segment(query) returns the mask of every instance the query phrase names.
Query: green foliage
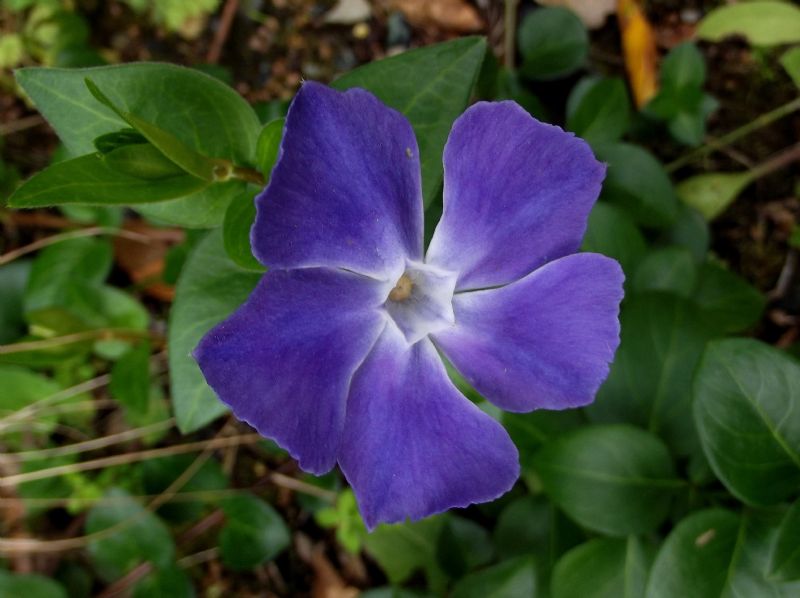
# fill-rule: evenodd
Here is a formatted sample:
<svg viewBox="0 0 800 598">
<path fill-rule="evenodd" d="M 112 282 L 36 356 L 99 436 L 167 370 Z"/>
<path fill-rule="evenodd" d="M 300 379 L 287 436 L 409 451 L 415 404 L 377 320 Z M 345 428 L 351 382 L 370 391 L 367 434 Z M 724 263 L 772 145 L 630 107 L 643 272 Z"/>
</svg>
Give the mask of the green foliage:
<svg viewBox="0 0 800 598">
<path fill-rule="evenodd" d="M 62 587 L 54 581 L 43 576 L 27 574 L 25 575 L 16 575 L 0 570 L 0 596 L 34 598 L 67 598 L 67 594 L 63 587 Z"/>
<path fill-rule="evenodd" d="M 773 546 L 770 560 L 769 571 L 770 578 L 782 581 L 800 581 L 800 545 L 797 540 L 800 536 L 800 500 L 797 500 L 786 514 L 781 524 Z"/>
<path fill-rule="evenodd" d="M 226 499 L 221 503 L 226 516 L 226 522 L 220 534 L 220 547 L 223 563 L 235 569 L 246 569 L 254 567 L 275 557 L 289 545 L 290 539 L 288 528 L 281 517 L 269 504 L 252 495 L 243 495 Z"/>
<path fill-rule="evenodd" d="M 567 75 L 581 67 L 585 62 L 589 45 L 588 34 L 583 24 L 576 14 L 565 8 L 543 8 L 529 13 L 521 22 L 518 33 L 519 49 L 523 59 L 520 71 L 525 77 L 533 79 L 550 79 Z"/>
<path fill-rule="evenodd" d="M 618 141 L 629 128 L 631 107 L 625 83 L 620 79 L 587 78 L 578 83 L 573 89 L 567 104 L 567 118 L 566 127 L 593 145 Z"/>
<path fill-rule="evenodd" d="M 460 582 L 454 586 L 451 596 L 455 598 L 528 598 L 535 595 L 537 587 L 535 565 L 530 557 L 519 557 L 507 560 L 493 566 L 466 576 Z"/>
<path fill-rule="evenodd" d="M 712 220 L 722 213 L 754 179 L 752 171 L 735 173 L 707 173 L 693 176 L 681 182 L 676 189 L 677 193 L 681 200 L 704 215 L 708 220 Z"/>
<path fill-rule="evenodd" d="M 698 36 L 708 41 L 719 41 L 731 35 L 742 35 L 752 44 L 758 46 L 770 46 L 800 42 L 800 9 L 789 3 L 776 0 L 757 0 L 749 2 L 721 6 L 708 13 L 700 23 L 697 32 Z"/>
</svg>

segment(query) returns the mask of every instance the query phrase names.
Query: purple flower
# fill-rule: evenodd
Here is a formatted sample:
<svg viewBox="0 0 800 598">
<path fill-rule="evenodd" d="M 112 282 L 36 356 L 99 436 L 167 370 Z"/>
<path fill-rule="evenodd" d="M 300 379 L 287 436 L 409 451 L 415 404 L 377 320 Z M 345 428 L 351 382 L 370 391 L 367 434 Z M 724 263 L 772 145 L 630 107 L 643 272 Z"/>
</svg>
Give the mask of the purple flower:
<svg viewBox="0 0 800 598">
<path fill-rule="evenodd" d="M 449 380 L 438 351 L 487 399 L 505 410 L 563 409 L 589 404 L 605 377 L 619 341 L 618 311 L 624 277 L 617 262 L 597 254 L 577 253 L 590 211 L 598 195 L 605 170 L 582 140 L 534 119 L 513 102 L 477 103 L 455 122 L 444 152 L 444 212 L 426 254 L 423 247 L 423 214 L 418 146 L 409 121 L 362 89 L 338 92 L 311 81 L 304 84 L 290 107 L 279 159 L 266 189 L 257 199 L 257 217 L 250 236 L 255 256 L 269 269 L 245 304 L 206 335 L 194 353 L 208 382 L 234 414 L 289 451 L 304 470 L 321 475 L 338 463 L 355 493 L 367 526 L 411 519 L 496 498 L 510 489 L 519 475 L 518 453 L 503 427 L 462 395 Z"/>
</svg>

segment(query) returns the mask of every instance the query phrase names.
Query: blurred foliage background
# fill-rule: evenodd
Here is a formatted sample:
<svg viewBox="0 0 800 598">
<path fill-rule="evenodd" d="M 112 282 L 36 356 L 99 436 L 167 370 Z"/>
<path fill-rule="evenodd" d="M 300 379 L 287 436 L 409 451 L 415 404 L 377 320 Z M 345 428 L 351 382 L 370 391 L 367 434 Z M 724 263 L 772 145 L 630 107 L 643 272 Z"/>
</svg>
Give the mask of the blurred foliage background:
<svg viewBox="0 0 800 598">
<path fill-rule="evenodd" d="M 366 63 L 378 68 L 345 75 L 337 86 L 361 85 L 391 97 L 390 69 L 402 67 L 421 90 L 439 76 L 467 99 L 514 99 L 535 116 L 581 135 L 610 167 L 600 201 L 591 216 L 583 248 L 616 257 L 627 274 L 622 341 L 610 376 L 593 405 L 583 410 L 499 415 L 520 449 L 524 475 L 511 493 L 492 503 L 366 534 L 353 497 L 337 472 L 318 479 L 303 473 L 283 451 L 228 415 L 184 359 L 201 332 L 241 302 L 259 277 L 245 242 L 251 216 L 224 211 L 167 218 L 163 212 L 76 204 L 25 212 L 0 207 L 0 597 L 251 596 L 657 597 L 800 596 L 800 371 L 799 172 L 800 9 L 792 2 L 699 0 L 374 0 L 0 0 L 0 196 L 7 199 L 24 179 L 72 156 L 36 109 L 56 87 L 25 93 L 12 69 L 29 66 L 76 68 L 154 60 L 190 66 L 235 89 L 255 110 L 273 150 L 288 103 L 304 78 L 330 82 Z M 427 107 L 439 114 L 444 135 L 461 107 L 455 94 Z M 425 187 L 433 216 L 442 205 L 438 186 Z M 453 372 L 461 390 L 491 412 L 491 408 Z M 66 108 L 54 128 L 71 122 Z"/>
</svg>

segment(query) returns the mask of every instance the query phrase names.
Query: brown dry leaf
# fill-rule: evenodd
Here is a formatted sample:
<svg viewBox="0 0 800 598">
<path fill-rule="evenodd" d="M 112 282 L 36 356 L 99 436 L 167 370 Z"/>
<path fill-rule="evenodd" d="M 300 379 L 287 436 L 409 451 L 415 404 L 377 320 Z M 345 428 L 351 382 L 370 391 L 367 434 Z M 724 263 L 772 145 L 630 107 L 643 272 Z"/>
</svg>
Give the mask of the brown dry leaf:
<svg viewBox="0 0 800 598">
<path fill-rule="evenodd" d="M 630 84 L 637 108 L 641 108 L 657 93 L 658 87 L 657 79 L 658 75 L 657 61 L 658 57 L 654 31 L 637 0 L 619 0 L 617 10 L 621 33 L 624 58 Z"/>
<path fill-rule="evenodd" d="M 164 270 L 166 254 L 169 248 L 183 239 L 183 232 L 177 229 L 166 229 L 154 228 L 141 221 L 129 221 L 124 224 L 124 229 L 142 235 L 149 240 L 145 243 L 133 239 L 121 237 L 115 238 L 114 245 L 115 260 L 121 269 L 125 271 L 135 284 L 146 284 L 143 291 L 149 295 L 161 301 L 170 302 L 174 299 L 174 287 L 159 281 Z"/>
<path fill-rule="evenodd" d="M 392 7 L 403 12 L 410 24 L 420 28 L 434 28 L 461 33 L 472 33 L 482 31 L 484 27 L 484 22 L 475 7 L 463 0 L 391 0 Z"/>
<path fill-rule="evenodd" d="M 537 0 L 538 4 L 548 6 L 563 6 L 575 12 L 589 29 L 597 29 L 603 26 L 608 16 L 614 13 L 617 4 L 617 0 Z"/>
</svg>

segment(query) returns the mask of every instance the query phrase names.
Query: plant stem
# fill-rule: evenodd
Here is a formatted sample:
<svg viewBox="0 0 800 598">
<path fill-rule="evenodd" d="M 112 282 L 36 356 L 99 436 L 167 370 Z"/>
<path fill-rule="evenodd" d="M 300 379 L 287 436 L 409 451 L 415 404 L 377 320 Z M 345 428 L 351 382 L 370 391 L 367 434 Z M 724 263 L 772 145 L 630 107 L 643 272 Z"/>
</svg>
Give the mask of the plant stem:
<svg viewBox="0 0 800 598">
<path fill-rule="evenodd" d="M 800 108 L 800 97 L 799 97 L 769 112 L 762 114 L 748 123 L 714 140 L 709 140 L 707 144 L 690 152 L 667 165 L 665 170 L 672 172 L 717 150 L 733 143 L 739 139 L 792 113 Z"/>
<path fill-rule="evenodd" d="M 505 66 L 509 71 L 513 71 L 515 67 L 516 37 L 516 27 L 518 4 L 519 0 L 505 0 L 504 27 L 504 62 Z"/>
<path fill-rule="evenodd" d="M 234 166 L 231 175 L 231 177 L 255 184 L 262 187 L 267 183 L 263 175 L 259 172 L 253 169 L 242 167 Z"/>
<path fill-rule="evenodd" d="M 118 329 L 106 328 L 86 331 L 50 338 L 39 340 L 22 342 L 5 345 L 0 345 L 0 355 L 10 354 L 47 349 L 92 340 L 112 340 L 116 339 L 127 340 L 135 340 L 145 338 L 154 338 L 153 334 L 147 331 L 132 329 Z M 162 340 L 159 336 L 155 340 Z"/>
<path fill-rule="evenodd" d="M 758 179 L 782 168 L 795 161 L 800 159 L 800 142 L 774 155 L 751 170 L 751 178 L 753 181 Z"/>
</svg>

